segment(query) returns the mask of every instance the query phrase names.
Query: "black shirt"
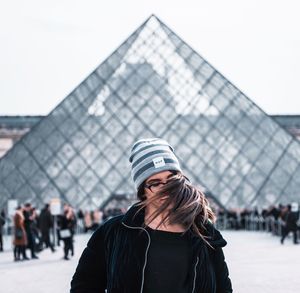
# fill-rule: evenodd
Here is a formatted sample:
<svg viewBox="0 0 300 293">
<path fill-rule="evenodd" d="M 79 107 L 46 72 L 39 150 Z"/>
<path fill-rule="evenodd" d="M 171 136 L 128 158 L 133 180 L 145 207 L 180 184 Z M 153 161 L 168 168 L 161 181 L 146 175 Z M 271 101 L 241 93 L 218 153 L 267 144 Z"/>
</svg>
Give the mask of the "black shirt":
<svg viewBox="0 0 300 293">
<path fill-rule="evenodd" d="M 188 292 L 188 272 L 190 271 L 191 261 L 191 250 L 188 238 L 186 234 L 175 232 L 171 232 L 156 230 L 147 227 L 147 231 L 149 232 L 151 239 L 145 271 L 144 293 L 183 293 Z"/>
</svg>

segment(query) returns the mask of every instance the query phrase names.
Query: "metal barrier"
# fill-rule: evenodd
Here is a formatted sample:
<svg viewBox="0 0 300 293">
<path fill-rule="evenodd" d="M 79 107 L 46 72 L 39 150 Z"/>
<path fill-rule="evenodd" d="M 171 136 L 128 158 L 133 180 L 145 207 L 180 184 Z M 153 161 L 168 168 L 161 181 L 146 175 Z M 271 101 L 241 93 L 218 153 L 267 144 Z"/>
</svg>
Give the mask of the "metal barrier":
<svg viewBox="0 0 300 293">
<path fill-rule="evenodd" d="M 281 236 L 284 225 L 284 222 L 280 218 L 276 220 L 273 216 L 269 216 L 265 217 L 265 218 L 259 215 L 248 215 L 243 217 L 239 216 L 233 217 L 229 217 L 225 215 L 221 215 L 217 217 L 216 228 L 222 230 L 240 230 L 255 231 L 259 231 L 269 233 L 276 236 Z M 300 226 L 297 231 L 298 235 L 298 239 L 300 239 Z"/>
</svg>

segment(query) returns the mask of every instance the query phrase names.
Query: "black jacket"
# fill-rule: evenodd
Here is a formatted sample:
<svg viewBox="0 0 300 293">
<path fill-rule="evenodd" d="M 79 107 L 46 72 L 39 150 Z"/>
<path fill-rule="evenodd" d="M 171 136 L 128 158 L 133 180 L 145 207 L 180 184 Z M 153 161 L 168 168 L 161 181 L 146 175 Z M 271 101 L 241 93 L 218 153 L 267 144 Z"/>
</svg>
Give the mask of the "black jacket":
<svg viewBox="0 0 300 293">
<path fill-rule="evenodd" d="M 50 227 L 51 229 L 53 227 L 53 223 L 52 216 L 49 210 L 44 208 L 41 212 L 39 218 L 39 227 L 42 233 L 49 233 Z"/>
<path fill-rule="evenodd" d="M 147 261 L 147 253 L 151 240 L 148 232 L 143 228 L 144 216 L 143 211 L 136 214 L 138 208 L 134 206 L 123 216 L 118 216 L 111 219 L 105 223 L 93 234 L 81 256 L 75 273 L 71 282 L 71 293 L 104 293 L 106 288 L 108 293 L 142 293 L 142 289 L 144 280 L 144 272 Z M 228 276 L 228 270 L 224 259 L 224 255 L 222 249 L 226 244 L 220 233 L 211 225 L 207 225 L 207 233 L 210 237 L 209 242 L 213 249 L 206 244 L 198 237 L 189 232 L 189 237 L 192 247 L 193 262 L 189 274 L 190 293 L 228 293 L 232 292 L 231 282 Z"/>
</svg>

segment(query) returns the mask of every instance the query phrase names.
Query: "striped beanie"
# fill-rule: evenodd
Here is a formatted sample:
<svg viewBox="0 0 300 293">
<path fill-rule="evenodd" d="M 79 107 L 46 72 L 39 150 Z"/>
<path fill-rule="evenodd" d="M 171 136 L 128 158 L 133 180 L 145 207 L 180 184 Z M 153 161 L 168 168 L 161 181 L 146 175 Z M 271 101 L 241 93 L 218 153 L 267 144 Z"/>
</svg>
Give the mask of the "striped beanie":
<svg viewBox="0 0 300 293">
<path fill-rule="evenodd" d="M 170 170 L 181 171 L 181 169 L 178 160 L 175 155 L 172 146 L 170 146 L 168 142 L 162 139 L 158 138 L 149 138 L 147 139 L 141 139 L 135 142 L 131 150 L 131 153 L 129 161 L 131 162 L 131 172 L 132 176 L 136 189 L 148 178 L 153 175 L 165 171 Z"/>
</svg>

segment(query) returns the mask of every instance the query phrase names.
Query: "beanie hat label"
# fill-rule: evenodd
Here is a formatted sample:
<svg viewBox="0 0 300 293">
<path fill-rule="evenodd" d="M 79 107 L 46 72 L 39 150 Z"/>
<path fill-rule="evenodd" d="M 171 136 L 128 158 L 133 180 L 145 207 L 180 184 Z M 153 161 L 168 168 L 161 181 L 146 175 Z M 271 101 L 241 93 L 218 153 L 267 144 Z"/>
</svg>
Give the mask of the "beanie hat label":
<svg viewBox="0 0 300 293">
<path fill-rule="evenodd" d="M 165 162 L 163 157 L 158 157 L 153 159 L 154 167 L 157 168 L 165 166 Z"/>
</svg>

